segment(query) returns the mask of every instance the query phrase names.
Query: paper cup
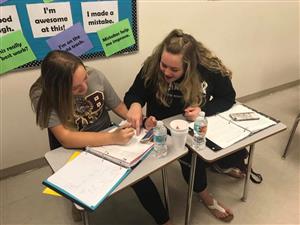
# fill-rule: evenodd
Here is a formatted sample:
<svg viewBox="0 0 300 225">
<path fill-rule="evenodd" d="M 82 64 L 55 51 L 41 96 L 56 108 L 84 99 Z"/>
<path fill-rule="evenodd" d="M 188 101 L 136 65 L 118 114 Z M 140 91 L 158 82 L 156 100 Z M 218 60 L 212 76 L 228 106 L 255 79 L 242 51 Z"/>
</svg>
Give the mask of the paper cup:
<svg viewBox="0 0 300 225">
<path fill-rule="evenodd" d="M 179 120 L 175 120 L 171 121 L 170 125 L 171 129 L 171 134 L 173 146 L 176 150 L 183 150 L 186 142 L 188 131 L 189 125 L 187 121 L 178 119 Z"/>
</svg>

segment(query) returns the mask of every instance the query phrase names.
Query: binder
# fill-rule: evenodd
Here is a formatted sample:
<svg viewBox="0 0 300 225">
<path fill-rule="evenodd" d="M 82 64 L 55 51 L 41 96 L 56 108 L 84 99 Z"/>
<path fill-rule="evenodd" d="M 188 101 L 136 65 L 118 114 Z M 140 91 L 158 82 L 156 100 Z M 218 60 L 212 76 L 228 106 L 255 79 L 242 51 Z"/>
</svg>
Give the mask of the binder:
<svg viewBox="0 0 300 225">
<path fill-rule="evenodd" d="M 140 136 L 134 136 L 132 141 L 126 145 L 113 145 L 113 147 L 119 155 L 113 154 L 111 158 L 110 152 L 111 146 L 105 150 L 105 154 L 94 154 L 90 147 L 85 151 L 80 153 L 75 159 L 68 163 L 48 178 L 43 181 L 44 185 L 60 194 L 76 203 L 82 207 L 90 211 L 94 211 L 113 191 L 128 175 L 132 171 L 132 167 L 142 160 L 151 152 L 154 143 L 142 144 L 136 141 L 142 138 L 145 131 Z M 131 155 L 130 161 L 125 158 L 131 150 L 135 150 L 135 156 Z M 122 150 L 125 153 L 122 155 Z"/>
<path fill-rule="evenodd" d="M 242 104 L 237 103 L 228 110 L 218 114 L 211 116 L 207 117 L 208 123 L 207 131 L 206 136 L 207 142 L 207 146 L 214 151 L 217 151 L 224 148 L 228 147 L 237 142 L 257 132 L 267 128 L 274 125 L 280 122 Z M 230 114 L 233 113 L 240 113 L 242 112 L 254 112 L 259 119 L 255 120 L 241 121 L 235 121 L 231 119 Z M 190 128 L 192 129 L 195 123 L 190 123 Z"/>
<path fill-rule="evenodd" d="M 134 166 L 144 158 L 148 155 L 153 148 L 153 143 L 151 142 L 145 143 L 141 143 L 140 141 L 144 136 L 146 134 L 147 130 L 143 129 L 142 128 L 141 133 L 139 136 L 134 135 L 133 137 L 127 145 L 110 145 L 95 147 L 86 147 L 86 151 L 98 156 L 106 159 L 126 167 L 132 167 Z"/>
</svg>

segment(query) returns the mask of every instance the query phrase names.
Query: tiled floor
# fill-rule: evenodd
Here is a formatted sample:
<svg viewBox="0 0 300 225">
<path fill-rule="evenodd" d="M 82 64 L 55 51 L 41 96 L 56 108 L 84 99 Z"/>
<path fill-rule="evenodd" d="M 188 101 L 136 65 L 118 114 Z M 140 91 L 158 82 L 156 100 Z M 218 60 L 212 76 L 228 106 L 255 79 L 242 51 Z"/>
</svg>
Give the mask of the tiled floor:
<svg viewBox="0 0 300 225">
<path fill-rule="evenodd" d="M 253 164 L 255 170 L 263 174 L 264 180 L 262 184 L 255 184 L 251 183 L 247 203 L 240 200 L 243 189 L 243 181 L 235 179 L 208 171 L 209 187 L 211 193 L 234 211 L 235 217 L 231 224 L 300 224 L 300 169 L 299 155 L 300 149 L 300 124 L 297 130 L 286 159 L 282 161 L 281 156 L 287 141 L 294 118 L 300 112 L 300 86 L 295 86 L 246 103 L 256 109 L 280 120 L 288 126 L 287 130 L 264 140 L 256 145 Z M 51 169 L 45 167 L 1 181 L 0 218 L 0 224 L 82 224 L 73 222 L 71 216 L 71 203 L 63 198 L 49 196 L 42 194 L 43 187 L 41 181 L 51 175 Z M 94 212 L 89 215 L 90 224 L 124 224 L 128 225 L 139 224 L 156 224 L 140 205 L 132 190 L 128 188 L 110 198 Z M 182 178 L 178 162 L 175 162 L 168 167 L 170 200 L 171 200 L 171 217 L 174 225 L 184 224 L 184 219 L 187 187 Z M 193 206 L 191 214 L 191 224 L 223 224 L 212 216 L 197 198 L 193 198 Z M 153 178 L 159 188 L 161 187 L 160 178 L 160 173 L 155 173 Z"/>
</svg>

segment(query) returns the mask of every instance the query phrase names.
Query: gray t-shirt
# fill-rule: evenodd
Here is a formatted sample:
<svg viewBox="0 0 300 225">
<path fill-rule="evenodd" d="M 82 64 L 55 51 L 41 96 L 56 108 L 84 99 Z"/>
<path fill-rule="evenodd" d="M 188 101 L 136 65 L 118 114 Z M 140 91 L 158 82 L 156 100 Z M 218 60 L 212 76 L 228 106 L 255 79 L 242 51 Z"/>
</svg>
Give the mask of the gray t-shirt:
<svg viewBox="0 0 300 225">
<path fill-rule="evenodd" d="M 73 126 L 80 131 L 99 131 L 109 127 L 110 123 L 110 118 L 107 110 L 117 107 L 121 103 L 120 99 L 105 76 L 99 71 L 92 68 L 87 68 L 88 76 L 87 80 L 88 86 L 88 90 L 86 95 L 81 97 L 75 97 L 75 101 L 74 110 L 75 113 Z M 48 127 L 53 127 L 59 125 L 61 123 L 54 109 L 51 113 L 49 120 Z"/>
</svg>

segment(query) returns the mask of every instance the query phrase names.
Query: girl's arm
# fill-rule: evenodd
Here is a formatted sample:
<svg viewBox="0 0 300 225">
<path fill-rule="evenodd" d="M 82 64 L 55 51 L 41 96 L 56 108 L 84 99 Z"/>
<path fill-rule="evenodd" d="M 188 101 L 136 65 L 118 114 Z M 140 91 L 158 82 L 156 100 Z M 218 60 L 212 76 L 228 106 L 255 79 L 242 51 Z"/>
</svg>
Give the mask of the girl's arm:
<svg viewBox="0 0 300 225">
<path fill-rule="evenodd" d="M 128 110 L 125 104 L 123 103 L 125 102 L 120 102 L 120 104 L 116 107 L 112 109 L 114 113 L 115 113 L 119 116 L 124 119 L 127 119 L 127 116 Z"/>
<path fill-rule="evenodd" d="M 209 101 L 202 107 L 201 106 L 201 110 L 205 111 L 207 116 L 213 115 L 217 113 L 222 112 L 230 108 L 235 102 L 236 93 L 229 78 L 230 77 L 224 77 L 219 74 L 211 74 L 211 82 L 212 83 L 208 84 L 212 86 L 212 92 L 211 94 L 213 98 Z"/>
<path fill-rule="evenodd" d="M 142 109 L 145 104 L 147 101 L 147 92 L 146 88 L 144 84 L 144 80 L 142 77 L 142 69 L 136 77 L 132 85 L 129 89 L 125 94 L 124 99 L 124 101 L 129 110 L 128 109 L 127 117 L 128 123 L 129 121 L 136 130 L 138 136 L 140 132 L 140 127 L 142 126 L 143 114 Z"/>
<path fill-rule="evenodd" d="M 63 147 L 68 148 L 82 148 L 88 146 L 98 146 L 114 144 L 126 144 L 131 138 L 134 134 L 134 129 L 129 127 L 120 127 L 115 131 L 110 133 L 108 132 L 87 132 L 73 131 L 66 128 L 62 124 L 50 128 L 50 129 L 56 138 L 62 145 Z"/>
</svg>

